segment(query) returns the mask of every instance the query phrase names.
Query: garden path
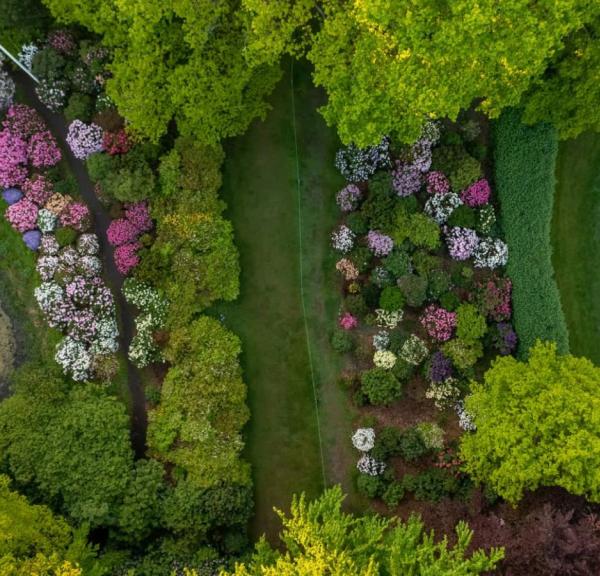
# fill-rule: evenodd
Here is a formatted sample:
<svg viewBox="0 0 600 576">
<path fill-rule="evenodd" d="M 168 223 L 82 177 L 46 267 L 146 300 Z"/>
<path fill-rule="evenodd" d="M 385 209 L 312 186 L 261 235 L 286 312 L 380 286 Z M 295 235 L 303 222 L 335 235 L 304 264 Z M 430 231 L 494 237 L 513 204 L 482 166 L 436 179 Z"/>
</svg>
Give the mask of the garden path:
<svg viewBox="0 0 600 576">
<path fill-rule="evenodd" d="M 114 295 L 120 324 L 120 347 L 126 354 L 134 332 L 134 310 L 125 300 L 121 289 L 124 279 L 115 266 L 113 255 L 113 249 L 108 242 L 106 233 L 111 220 L 107 210 L 100 201 L 94 191 L 94 186 L 88 175 L 85 164 L 73 155 L 66 141 L 68 126 L 66 119 L 60 114 L 49 111 L 38 99 L 33 81 L 23 72 L 19 71 L 13 73 L 16 81 L 21 88 L 29 104 L 41 115 L 61 147 L 68 166 L 77 182 L 80 195 L 88 206 L 93 217 L 95 231 L 99 237 L 105 277 Z M 142 457 L 146 449 L 146 440 L 147 418 L 144 393 L 140 371 L 127 359 L 127 379 L 131 402 L 131 441 L 137 457 Z"/>
</svg>

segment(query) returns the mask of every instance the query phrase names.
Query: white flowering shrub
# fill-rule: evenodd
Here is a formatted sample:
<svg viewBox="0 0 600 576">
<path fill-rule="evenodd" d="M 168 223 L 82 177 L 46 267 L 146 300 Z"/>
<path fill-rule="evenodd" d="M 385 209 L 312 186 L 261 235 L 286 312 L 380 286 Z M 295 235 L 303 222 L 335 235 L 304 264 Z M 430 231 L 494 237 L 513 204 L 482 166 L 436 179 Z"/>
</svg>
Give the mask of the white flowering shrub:
<svg viewBox="0 0 600 576">
<path fill-rule="evenodd" d="M 424 422 L 417 425 L 416 428 L 425 446 L 430 450 L 441 450 L 444 446 L 444 431 L 438 424 L 431 422 Z"/>
<path fill-rule="evenodd" d="M 467 412 L 464 406 L 464 402 L 462 400 L 455 403 L 455 410 L 457 415 L 459 419 L 459 425 L 463 430 L 468 431 L 476 431 L 476 426 L 471 415 Z"/>
<path fill-rule="evenodd" d="M 431 382 L 426 392 L 426 398 L 431 399 L 439 410 L 444 410 L 453 406 L 460 399 L 460 391 L 457 385 L 457 379 L 450 377 L 441 382 Z"/>
<path fill-rule="evenodd" d="M 77 263 L 77 270 L 81 275 L 89 278 L 90 277 L 98 276 L 102 270 L 102 265 L 101 261 L 98 256 L 85 255 L 80 257 Z"/>
<path fill-rule="evenodd" d="M 489 234 L 491 233 L 496 222 L 496 216 L 494 208 L 492 204 L 487 204 L 480 208 L 478 215 L 478 226 L 481 233 L 485 234 Z"/>
<path fill-rule="evenodd" d="M 64 373 L 69 374 L 76 381 L 82 381 L 87 380 L 91 377 L 92 356 L 83 344 L 69 337 L 66 337 L 57 345 L 55 357 L 56 362 L 62 367 Z"/>
<path fill-rule="evenodd" d="M 388 311 L 383 309 L 375 309 L 376 318 L 376 322 L 378 326 L 382 328 L 386 328 L 392 330 L 397 327 L 403 318 L 403 310 L 392 311 Z"/>
<path fill-rule="evenodd" d="M 441 134 L 440 125 L 440 121 L 434 120 L 430 120 L 425 123 L 422 128 L 421 133 L 420 140 L 428 142 L 430 146 L 436 145 L 440 138 Z"/>
<path fill-rule="evenodd" d="M 424 341 L 414 334 L 413 333 L 404 343 L 400 352 L 400 357 L 406 362 L 413 365 L 419 365 L 427 358 L 429 351 Z"/>
<path fill-rule="evenodd" d="M 425 213 L 434 219 L 437 223 L 441 225 L 447 222 L 448 219 L 457 207 L 458 208 L 463 203 L 458 194 L 451 192 L 446 194 L 434 194 L 429 197 L 424 208 Z"/>
<path fill-rule="evenodd" d="M 370 456 L 365 454 L 357 461 L 357 468 L 361 474 L 365 474 L 371 476 L 377 476 L 381 474 L 385 471 L 386 466 L 385 462 L 381 462 L 376 460 Z"/>
<path fill-rule="evenodd" d="M 35 90 L 38 97 L 43 104 L 50 110 L 55 112 L 59 111 L 64 107 L 66 99 L 66 92 L 67 88 L 64 82 L 46 79 L 41 79 Z"/>
<path fill-rule="evenodd" d="M 13 102 L 15 90 L 15 84 L 13 80 L 10 76 L 7 71 L 0 67 L 0 111 L 7 109 Z"/>
<path fill-rule="evenodd" d="M 372 340 L 373 346 L 377 351 L 383 351 L 387 349 L 390 343 L 390 339 L 389 334 L 387 331 L 382 330 L 373 336 Z"/>
<path fill-rule="evenodd" d="M 373 362 L 376 367 L 388 370 L 390 370 L 395 366 L 397 359 L 396 355 L 392 352 L 388 350 L 384 350 L 380 351 L 376 351 L 373 357 Z"/>
<path fill-rule="evenodd" d="M 493 269 L 501 266 L 505 266 L 508 260 L 508 246 L 501 239 L 481 238 L 473 254 L 474 266 L 478 268 L 488 268 Z"/>
<path fill-rule="evenodd" d="M 353 248 L 355 239 L 355 234 L 351 229 L 344 225 L 340 225 L 331 235 L 332 247 L 336 250 L 342 253 L 347 253 Z"/>
<path fill-rule="evenodd" d="M 22 45 L 22 46 L 18 54 L 17 58 L 23 66 L 30 70 L 31 70 L 32 66 L 32 62 L 35 55 L 38 51 L 38 46 L 32 43 Z"/>
<path fill-rule="evenodd" d="M 56 229 L 58 217 L 52 212 L 44 208 L 39 210 L 37 220 L 37 225 L 41 232 L 47 234 L 52 232 Z"/>
<path fill-rule="evenodd" d="M 352 437 L 352 443 L 355 448 L 360 451 L 364 452 L 368 452 L 372 450 L 375 444 L 375 432 L 373 428 L 358 428 L 355 432 Z"/>
<path fill-rule="evenodd" d="M 85 233 L 87 234 L 82 234 L 78 237 L 76 245 L 77 251 L 82 255 L 89 255 L 91 256 L 99 254 L 99 242 L 98 238 L 96 234 L 90 233 Z"/>
<path fill-rule="evenodd" d="M 46 256 L 41 256 L 39 257 L 36 265 L 36 269 L 39 274 L 41 279 L 45 282 L 49 282 L 53 279 L 59 263 L 58 257 L 53 255 L 48 255 Z M 39 297 L 43 297 L 42 295 Z"/>
<path fill-rule="evenodd" d="M 55 255 L 59 253 L 60 246 L 54 235 L 48 234 L 42 235 L 42 238 L 39 253 L 47 255 Z"/>
<path fill-rule="evenodd" d="M 379 169 L 389 167 L 391 163 L 388 138 L 383 138 L 380 144 L 361 149 L 353 145 L 347 147 L 339 150 L 336 154 L 335 165 L 342 175 L 350 182 L 356 182 L 365 181 Z"/>
</svg>

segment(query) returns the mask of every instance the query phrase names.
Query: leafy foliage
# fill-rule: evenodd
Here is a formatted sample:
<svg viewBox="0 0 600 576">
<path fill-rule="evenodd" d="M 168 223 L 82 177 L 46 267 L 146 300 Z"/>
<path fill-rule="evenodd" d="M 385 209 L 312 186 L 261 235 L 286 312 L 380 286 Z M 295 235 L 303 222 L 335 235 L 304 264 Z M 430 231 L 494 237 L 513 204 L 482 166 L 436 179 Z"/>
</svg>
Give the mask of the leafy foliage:
<svg viewBox="0 0 600 576">
<path fill-rule="evenodd" d="M 600 426 L 596 415 L 600 406 L 600 371 L 588 359 L 557 355 L 556 344 L 538 344 L 531 350 L 528 362 L 520 362 L 511 357 L 498 358 L 485 375 L 483 384 L 472 384 L 472 394 L 466 399 L 466 409 L 472 416 L 477 427 L 476 433 L 462 436 L 461 450 L 466 470 L 478 480 L 488 483 L 497 493 L 511 502 L 520 500 L 525 490 L 534 490 L 539 486 L 560 486 L 574 494 L 586 495 L 591 501 L 600 501 L 600 484 L 596 472 L 600 459 Z"/>
</svg>

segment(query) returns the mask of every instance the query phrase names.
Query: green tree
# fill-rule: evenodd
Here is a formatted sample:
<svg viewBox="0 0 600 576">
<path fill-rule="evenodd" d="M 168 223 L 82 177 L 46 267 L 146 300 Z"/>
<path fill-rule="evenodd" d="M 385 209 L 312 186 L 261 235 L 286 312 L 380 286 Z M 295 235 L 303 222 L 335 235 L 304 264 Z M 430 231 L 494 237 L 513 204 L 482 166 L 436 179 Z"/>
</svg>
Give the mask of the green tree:
<svg viewBox="0 0 600 576">
<path fill-rule="evenodd" d="M 473 535 L 465 523 L 459 523 L 456 529 L 457 541 L 456 546 L 449 548 L 447 538 L 435 543 L 433 534 L 424 533 L 424 524 L 414 515 L 406 523 L 393 519 L 385 519 L 377 515 L 367 515 L 358 517 L 342 512 L 341 507 L 343 497 L 340 486 L 328 490 L 317 500 L 307 503 L 304 496 L 294 498 L 289 517 L 278 511 L 283 524 L 282 540 L 285 546 L 283 553 L 270 547 L 264 539 L 258 544 L 254 555 L 249 562 L 238 564 L 232 573 L 223 572 L 223 576 L 284 576 L 318 574 L 342 574 L 346 576 L 364 576 L 418 574 L 434 574 L 438 576 L 463 576 L 480 574 L 492 569 L 503 557 L 503 550 L 491 549 L 489 556 L 479 549 L 467 557 L 467 549 Z"/>
<path fill-rule="evenodd" d="M 600 478 L 598 471 L 600 463 L 600 369 L 584 358 L 557 355 L 555 343 L 538 343 L 531 349 L 528 362 L 521 362 L 511 357 L 498 358 L 485 375 L 483 384 L 473 383 L 471 395 L 466 399 L 466 409 L 472 416 L 477 427 L 476 433 L 462 436 L 461 452 L 465 462 L 465 469 L 477 479 L 490 485 L 497 493 L 511 502 L 520 500 L 525 490 L 534 490 L 539 486 L 560 486 L 574 494 L 585 495 L 592 501 L 600 502 Z"/>
</svg>

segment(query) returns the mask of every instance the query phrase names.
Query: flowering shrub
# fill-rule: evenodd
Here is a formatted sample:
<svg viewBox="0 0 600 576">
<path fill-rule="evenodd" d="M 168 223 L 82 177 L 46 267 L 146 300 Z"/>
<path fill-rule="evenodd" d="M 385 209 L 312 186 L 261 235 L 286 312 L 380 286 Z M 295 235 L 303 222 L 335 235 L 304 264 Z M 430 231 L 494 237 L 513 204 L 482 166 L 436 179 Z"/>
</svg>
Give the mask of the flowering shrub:
<svg viewBox="0 0 600 576">
<path fill-rule="evenodd" d="M 83 343 L 77 341 L 69 337 L 65 337 L 57 346 L 55 356 L 55 360 L 62 368 L 66 374 L 70 374 L 75 381 L 83 381 L 89 378 L 93 360 L 92 356 Z"/>
<path fill-rule="evenodd" d="M 23 184 L 23 191 L 27 199 L 42 207 L 49 201 L 53 193 L 53 186 L 52 181 L 41 175 L 37 175 L 32 179 L 27 179 Z"/>
<path fill-rule="evenodd" d="M 387 256 L 392 250 L 394 246 L 394 242 L 390 237 L 375 230 L 370 230 L 367 236 L 367 242 L 369 247 L 373 252 L 377 256 Z"/>
<path fill-rule="evenodd" d="M 455 405 L 455 410 L 457 415 L 459 419 L 459 425 L 463 430 L 468 431 L 474 431 L 477 429 L 472 417 L 466 410 L 464 405 L 464 401 L 460 400 Z"/>
<path fill-rule="evenodd" d="M 69 204 L 60 216 L 60 221 L 62 226 L 68 226 L 80 231 L 85 230 L 90 224 L 90 212 L 86 204 L 79 202 L 74 202 Z"/>
<path fill-rule="evenodd" d="M 103 150 L 103 133 L 101 128 L 95 124 L 86 124 L 79 120 L 74 120 L 69 126 L 67 138 L 67 142 L 76 158 L 81 159 L 85 159 L 92 154 Z"/>
<path fill-rule="evenodd" d="M 366 180 L 380 168 L 387 167 L 390 165 L 389 145 L 389 140 L 385 137 L 380 144 L 361 149 L 353 145 L 347 147 L 339 150 L 336 154 L 335 165 L 342 175 L 350 182 L 358 182 Z"/>
<path fill-rule="evenodd" d="M 400 352 L 400 357 L 406 362 L 413 365 L 419 365 L 427 358 L 429 351 L 425 343 L 417 336 L 413 334 L 404 342 Z"/>
<path fill-rule="evenodd" d="M 358 450 L 362 452 L 368 452 L 374 448 L 375 442 L 375 432 L 373 428 L 358 428 L 352 436 L 352 443 L 354 447 Z"/>
<path fill-rule="evenodd" d="M 17 188 L 6 188 L 2 193 L 2 197 L 5 202 L 9 205 L 11 205 L 19 201 L 23 196 L 22 191 Z"/>
<path fill-rule="evenodd" d="M 474 258 L 474 266 L 478 268 L 488 268 L 493 269 L 501 266 L 505 266 L 508 260 L 508 247 L 503 241 L 498 238 L 494 239 L 487 237 L 482 239 L 481 239 L 473 254 Z"/>
<path fill-rule="evenodd" d="M 343 212 L 350 212 L 356 209 L 362 196 L 360 189 L 354 184 L 349 184 L 340 191 L 338 193 L 336 197 L 336 201 L 338 205 Z"/>
<path fill-rule="evenodd" d="M 27 170 L 25 166 L 27 162 L 27 144 L 25 140 L 6 128 L 0 132 L 0 185 L 5 187 L 20 186 L 24 181 L 27 176 Z"/>
<path fill-rule="evenodd" d="M 36 265 L 36 269 L 40 276 L 43 282 L 50 282 L 54 277 L 55 272 L 58 269 L 59 261 L 58 257 L 53 255 L 49 255 L 45 256 L 41 256 L 39 257 Z"/>
<path fill-rule="evenodd" d="M 134 224 L 127 219 L 121 218 L 112 221 L 107 230 L 107 237 L 110 244 L 116 247 L 131 243 L 137 239 L 139 231 Z"/>
<path fill-rule="evenodd" d="M 9 108 L 2 123 L 4 129 L 24 139 L 28 139 L 35 133 L 46 130 L 46 128 L 41 118 L 34 109 L 22 104 L 15 104 Z"/>
<path fill-rule="evenodd" d="M 355 316 L 348 312 L 345 312 L 339 319 L 339 326 L 345 330 L 350 330 L 358 326 L 358 321 Z"/>
<path fill-rule="evenodd" d="M 428 376 L 431 381 L 437 383 L 442 382 L 451 377 L 453 372 L 451 360 L 447 359 L 441 351 L 437 351 L 432 354 L 430 361 Z"/>
<path fill-rule="evenodd" d="M 24 232 L 22 236 L 23 241 L 27 248 L 33 251 L 37 251 L 39 249 L 41 242 L 41 232 L 38 230 L 29 230 Z"/>
<path fill-rule="evenodd" d="M 333 248 L 338 251 L 345 253 L 351 250 L 354 245 L 355 235 L 348 227 L 344 225 L 340 225 L 337 230 L 333 232 L 331 236 L 332 244 Z"/>
<path fill-rule="evenodd" d="M 7 109 L 11 105 L 13 101 L 15 90 L 15 86 L 14 82 L 6 70 L 0 67 L 0 111 Z"/>
<path fill-rule="evenodd" d="M 376 322 L 379 327 L 386 328 L 392 330 L 402 321 L 403 317 L 403 311 L 401 310 L 390 311 L 382 309 L 375 309 L 376 317 Z"/>
<path fill-rule="evenodd" d="M 103 137 L 103 149 L 110 155 L 126 154 L 131 148 L 131 143 L 124 129 L 121 129 L 116 132 L 104 132 Z"/>
<path fill-rule="evenodd" d="M 54 255 L 58 254 L 60 247 L 55 237 L 49 234 L 46 234 L 42 236 L 40 248 L 41 252 L 46 255 Z"/>
<path fill-rule="evenodd" d="M 114 252 L 114 258 L 117 269 L 123 275 L 127 275 L 134 268 L 138 265 L 140 260 L 137 252 L 141 247 L 138 241 L 121 245 L 116 248 Z"/>
<path fill-rule="evenodd" d="M 438 171 L 432 171 L 427 174 L 425 178 L 426 184 L 426 189 L 429 194 L 442 195 L 447 194 L 450 190 L 450 183 L 447 177 L 442 172 Z"/>
<path fill-rule="evenodd" d="M 99 241 L 97 235 L 90 233 L 82 234 L 78 237 L 77 242 L 77 248 L 78 252 L 82 255 L 97 255 L 99 252 Z"/>
<path fill-rule="evenodd" d="M 396 168 L 392 174 L 392 180 L 393 188 L 399 196 L 404 197 L 412 195 L 419 191 L 422 183 L 422 174 L 418 167 L 412 164 L 406 164 L 397 160 Z"/>
<path fill-rule="evenodd" d="M 350 260 L 346 258 L 341 258 L 336 264 L 336 271 L 340 272 L 346 281 L 351 281 L 357 279 L 359 275 L 359 272 L 355 265 Z"/>
<path fill-rule="evenodd" d="M 57 217 L 53 213 L 46 209 L 42 208 L 38 213 L 37 220 L 37 226 L 43 234 L 52 233 L 55 229 L 57 224 Z"/>
<path fill-rule="evenodd" d="M 498 278 L 494 276 L 483 284 L 479 284 L 477 298 L 478 304 L 483 313 L 488 316 L 497 321 L 506 320 L 510 318 L 512 310 L 511 304 L 512 284 L 510 278 Z"/>
<path fill-rule="evenodd" d="M 446 236 L 446 241 L 450 255 L 453 259 L 461 261 L 470 258 L 473 254 L 479 243 L 479 239 L 475 231 L 467 228 L 453 227 Z"/>
<path fill-rule="evenodd" d="M 370 456 L 365 454 L 357 461 L 357 468 L 361 474 L 365 474 L 371 476 L 377 476 L 381 474 L 385 471 L 386 466 L 385 462 L 381 462 L 376 460 Z"/>
<path fill-rule="evenodd" d="M 501 355 L 508 355 L 513 353 L 516 349 L 518 341 L 516 332 L 514 330 L 511 324 L 505 322 L 501 322 L 496 325 L 492 333 L 492 342 L 494 347 L 498 350 Z"/>
<path fill-rule="evenodd" d="M 373 358 L 373 362 L 376 367 L 385 369 L 390 370 L 395 366 L 397 359 L 396 355 L 392 352 L 388 350 L 384 350 L 380 351 L 376 351 Z"/>
<path fill-rule="evenodd" d="M 490 198 L 491 192 L 490 185 L 486 179 L 482 179 L 472 184 L 461 193 L 461 199 L 465 205 L 473 207 L 480 206 L 488 203 Z"/>
<path fill-rule="evenodd" d="M 373 347 L 378 351 L 384 351 L 389 347 L 390 341 L 389 333 L 386 331 L 381 331 L 374 335 L 372 339 Z"/>
<path fill-rule="evenodd" d="M 36 86 L 35 91 L 40 101 L 50 110 L 54 112 L 58 112 L 64 107 L 66 99 L 68 87 L 66 81 L 42 78 Z"/>
<path fill-rule="evenodd" d="M 453 406 L 454 406 L 460 397 L 460 391 L 456 384 L 458 383 L 454 378 L 449 377 L 440 382 L 436 381 L 432 381 L 426 393 L 426 398 L 433 400 L 436 407 L 440 410 L 444 410 Z"/>
<path fill-rule="evenodd" d="M 457 208 L 463 204 L 460 198 L 457 194 L 451 192 L 443 195 L 439 194 L 434 195 L 427 199 L 424 209 L 424 212 L 435 220 L 440 225 L 445 223 L 454 211 Z"/>
<path fill-rule="evenodd" d="M 64 30 L 58 30 L 50 33 L 47 40 L 49 45 L 57 52 L 64 55 L 69 55 L 73 53 L 76 47 L 75 41 L 69 32 Z"/>
<path fill-rule="evenodd" d="M 452 336 L 457 324 L 457 316 L 455 312 L 448 311 L 443 308 L 434 305 L 430 305 L 425 309 L 424 313 L 421 317 L 420 322 L 426 330 L 430 337 L 439 342 L 445 341 L 449 340 Z"/>
<path fill-rule="evenodd" d="M 125 212 L 125 218 L 139 231 L 137 233 L 146 232 L 152 229 L 153 225 L 149 212 L 147 203 L 144 201 L 139 202 L 127 205 Z"/>
<path fill-rule="evenodd" d="M 495 213 L 494 208 L 491 204 L 487 204 L 480 209 L 478 215 L 478 221 L 477 226 L 479 231 L 484 234 L 491 234 L 493 228 L 496 221 L 496 217 Z"/>
<path fill-rule="evenodd" d="M 5 213 L 5 217 L 9 221 L 13 228 L 19 232 L 23 232 L 34 229 L 37 223 L 38 209 L 36 205 L 26 198 L 8 207 Z"/>
<path fill-rule="evenodd" d="M 22 45 L 22 46 L 17 56 L 17 58 L 23 66 L 29 70 L 31 70 L 33 58 L 38 51 L 38 46 L 32 43 Z"/>
<path fill-rule="evenodd" d="M 70 203 L 70 198 L 64 195 L 58 193 L 54 193 L 48 200 L 43 207 L 55 214 L 56 216 L 60 216 L 63 211 L 66 210 Z"/>
<path fill-rule="evenodd" d="M 55 165 L 61 160 L 62 156 L 61 152 L 54 138 L 50 132 L 46 130 L 32 135 L 29 141 L 28 154 L 30 161 L 33 166 L 38 168 L 43 167 L 50 167 Z"/>
</svg>

